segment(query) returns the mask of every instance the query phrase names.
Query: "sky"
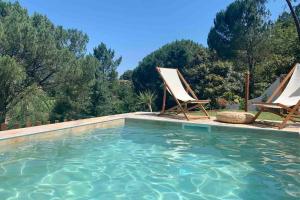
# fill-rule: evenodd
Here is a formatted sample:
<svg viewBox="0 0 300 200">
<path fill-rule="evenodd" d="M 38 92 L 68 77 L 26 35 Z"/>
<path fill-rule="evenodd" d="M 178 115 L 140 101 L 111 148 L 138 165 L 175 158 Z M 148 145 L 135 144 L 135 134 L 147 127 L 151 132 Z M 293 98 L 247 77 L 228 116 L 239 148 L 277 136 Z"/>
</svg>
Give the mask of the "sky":
<svg viewBox="0 0 300 200">
<path fill-rule="evenodd" d="M 87 46 L 87 53 L 92 52 L 94 47 L 103 42 L 110 48 L 114 49 L 117 55 L 123 58 L 122 62 L 118 69 L 120 74 L 129 69 L 135 68 L 142 59 L 147 55 L 163 45 L 175 40 L 186 39 L 191 39 L 207 47 L 207 36 L 211 27 L 212 27 L 214 18 L 217 12 L 227 7 L 234 0 L 19 0 L 20 4 L 28 10 L 30 14 L 37 12 L 46 16 L 56 25 L 61 25 L 66 28 L 76 28 L 86 33 L 89 37 L 89 42 Z M 276 19 L 281 12 L 287 9 L 284 0 L 269 0 L 268 7 L 271 13 L 271 19 Z"/>
</svg>

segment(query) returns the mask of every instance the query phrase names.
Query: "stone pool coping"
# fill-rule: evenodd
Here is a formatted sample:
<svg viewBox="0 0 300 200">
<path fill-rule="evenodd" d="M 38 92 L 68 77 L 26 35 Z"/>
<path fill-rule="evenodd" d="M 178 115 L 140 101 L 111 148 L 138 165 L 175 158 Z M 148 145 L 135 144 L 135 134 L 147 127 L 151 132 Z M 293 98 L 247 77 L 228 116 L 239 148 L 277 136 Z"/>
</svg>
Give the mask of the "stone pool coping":
<svg viewBox="0 0 300 200">
<path fill-rule="evenodd" d="M 275 128 L 270 126 L 258 123 L 246 125 L 244 124 L 228 124 L 215 121 L 215 117 L 209 120 L 194 120 L 188 121 L 180 119 L 175 119 L 170 116 L 158 116 L 157 113 L 136 112 L 134 113 L 130 113 L 115 115 L 100 117 L 78 120 L 46 125 L 36 126 L 32 127 L 0 131 L 0 141 L 15 138 L 15 142 L 18 142 L 17 138 L 26 138 L 22 136 L 41 135 L 40 133 L 49 133 L 46 135 L 53 134 L 59 132 L 68 130 L 73 129 L 72 132 L 84 131 L 99 128 L 113 127 L 114 126 L 120 125 L 120 126 L 125 124 L 125 119 L 132 119 L 149 120 L 153 121 L 185 123 L 186 124 L 205 125 L 217 127 L 222 128 L 222 127 L 233 128 L 241 128 L 245 130 L 270 131 L 277 132 L 292 133 L 296 133 L 300 135 L 300 126 L 289 126 L 281 130 Z M 103 124 L 107 124 L 104 126 Z M 22 139 L 19 140 L 23 141 Z"/>
</svg>

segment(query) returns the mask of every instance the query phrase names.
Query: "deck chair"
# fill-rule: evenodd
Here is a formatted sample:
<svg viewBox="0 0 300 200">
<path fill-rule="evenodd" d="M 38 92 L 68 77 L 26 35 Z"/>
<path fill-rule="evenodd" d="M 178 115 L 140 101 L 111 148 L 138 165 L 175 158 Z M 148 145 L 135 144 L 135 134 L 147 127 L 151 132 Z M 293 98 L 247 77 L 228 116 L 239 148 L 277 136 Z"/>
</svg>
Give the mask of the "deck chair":
<svg viewBox="0 0 300 200">
<path fill-rule="evenodd" d="M 166 68 L 156 67 L 157 70 L 163 80 L 164 86 L 164 92 L 162 109 L 160 113 L 161 114 L 163 114 L 169 112 L 176 112 L 177 115 L 181 113 L 183 113 L 184 117 L 188 120 L 190 120 L 188 113 L 190 110 L 198 108 L 204 112 L 205 116 L 200 116 L 196 118 L 210 118 L 209 115 L 205 109 L 203 105 L 208 103 L 211 101 L 209 100 L 199 100 L 192 89 L 191 88 L 178 69 Z M 166 105 L 166 96 L 167 91 L 171 94 L 176 102 L 177 105 L 167 110 L 165 109 Z M 194 104 L 193 106 L 189 107 L 187 106 L 190 104 Z M 192 97 L 188 94 L 191 93 Z M 192 118 L 195 119 L 195 117 Z"/>
<path fill-rule="evenodd" d="M 254 116 L 254 122 L 262 112 L 270 112 L 278 115 L 283 118 L 282 123 L 277 127 L 280 129 L 284 128 L 289 120 L 295 122 L 299 121 L 300 115 L 299 109 L 300 103 L 300 64 L 296 64 L 283 80 L 266 102 L 267 103 L 253 103 L 259 108 L 259 112 Z"/>
</svg>

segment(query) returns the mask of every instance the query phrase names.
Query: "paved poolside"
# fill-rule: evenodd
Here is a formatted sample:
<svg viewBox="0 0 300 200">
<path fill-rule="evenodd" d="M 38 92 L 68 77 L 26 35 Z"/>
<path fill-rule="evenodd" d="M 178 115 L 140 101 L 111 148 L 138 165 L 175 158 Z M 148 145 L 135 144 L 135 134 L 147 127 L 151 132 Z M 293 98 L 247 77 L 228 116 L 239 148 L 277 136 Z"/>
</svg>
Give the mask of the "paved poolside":
<svg viewBox="0 0 300 200">
<path fill-rule="evenodd" d="M 0 131 L 0 139 L 2 142 L 3 140 L 15 138 L 4 143 L 16 143 L 32 139 L 31 137 L 33 135 L 38 138 L 51 138 L 55 136 L 60 136 L 64 132 L 72 133 L 72 134 L 91 130 L 99 127 L 105 128 L 124 125 L 126 118 L 135 119 L 151 120 L 171 122 L 181 122 L 193 124 L 211 125 L 216 126 L 222 127 L 241 128 L 246 128 L 254 130 L 269 130 L 277 132 L 298 133 L 300 134 L 300 124 L 289 125 L 285 128 L 279 131 L 273 124 L 277 122 L 257 122 L 253 124 L 232 124 L 217 122 L 213 116 L 211 119 L 199 119 L 188 121 L 184 120 L 183 116 L 167 116 L 169 115 L 160 116 L 156 115 L 159 113 L 135 112 L 137 113 L 130 113 L 108 116 L 100 117 L 78 120 L 45 125 L 2 131 Z M 30 136 L 30 137 L 21 137 L 23 136 Z"/>
</svg>

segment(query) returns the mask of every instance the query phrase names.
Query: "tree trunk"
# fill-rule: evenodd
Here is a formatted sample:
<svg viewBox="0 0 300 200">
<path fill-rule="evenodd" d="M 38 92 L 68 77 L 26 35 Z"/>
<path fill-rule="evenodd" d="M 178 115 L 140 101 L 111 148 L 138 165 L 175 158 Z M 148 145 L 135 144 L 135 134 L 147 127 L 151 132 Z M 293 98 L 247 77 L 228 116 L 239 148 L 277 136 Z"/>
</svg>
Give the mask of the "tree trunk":
<svg viewBox="0 0 300 200">
<path fill-rule="evenodd" d="M 249 77 L 250 75 L 249 90 L 249 95 L 250 99 L 254 98 L 255 94 L 254 96 L 254 88 L 255 84 L 254 79 L 254 75 L 255 63 L 253 58 L 253 56 L 254 58 L 253 53 L 248 51 L 247 54 L 247 58 L 248 72 L 250 73 Z"/>
<path fill-rule="evenodd" d="M 287 3 L 291 13 L 294 20 L 298 35 L 298 38 L 300 42 L 300 23 L 296 13 L 294 9 L 290 0 L 286 0 Z"/>
<path fill-rule="evenodd" d="M 254 74 L 254 70 L 253 67 L 250 71 L 249 69 L 249 75 L 250 73 L 249 77 L 250 75 L 249 82 L 249 98 L 251 99 L 256 97 L 255 94 L 255 85 Z"/>
<path fill-rule="evenodd" d="M 152 112 L 152 108 L 151 104 L 148 104 L 148 109 L 149 107 L 150 112 Z"/>
</svg>

